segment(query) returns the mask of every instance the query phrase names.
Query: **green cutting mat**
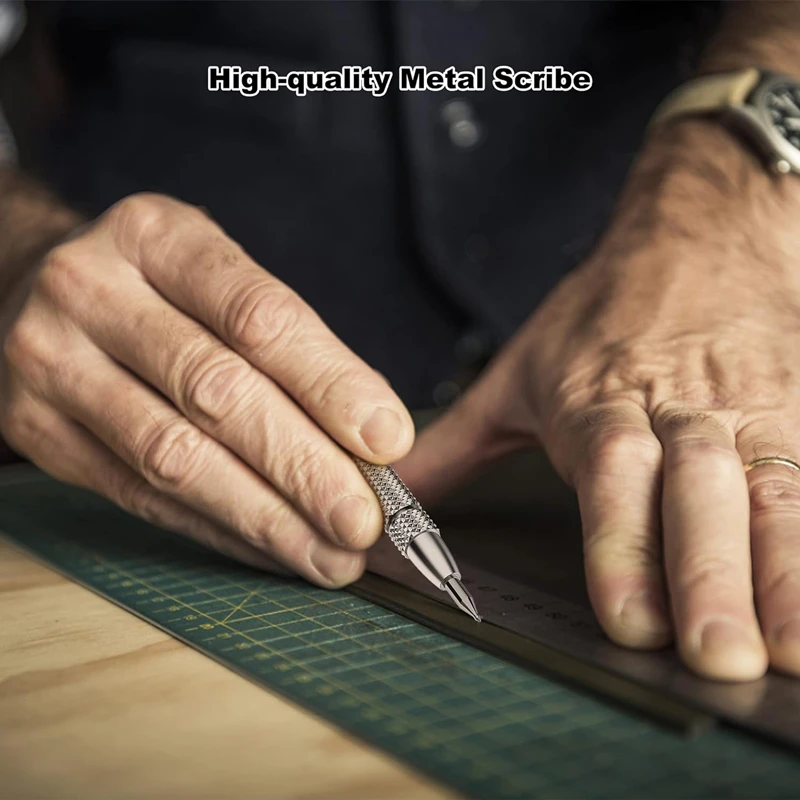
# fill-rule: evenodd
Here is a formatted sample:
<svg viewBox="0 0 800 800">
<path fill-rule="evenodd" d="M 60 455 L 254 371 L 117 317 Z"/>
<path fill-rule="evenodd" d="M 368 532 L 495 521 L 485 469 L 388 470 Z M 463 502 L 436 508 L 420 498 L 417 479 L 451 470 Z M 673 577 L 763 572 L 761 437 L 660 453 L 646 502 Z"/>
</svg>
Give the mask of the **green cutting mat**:
<svg viewBox="0 0 800 800">
<path fill-rule="evenodd" d="M 732 730 L 716 729 L 691 741 L 543 677 L 518 668 L 344 592 L 323 591 L 299 581 L 274 578 L 234 564 L 132 518 L 94 497 L 34 474 L 0 486 L 0 528 L 14 540 L 69 575 L 251 679 L 279 693 L 446 784 L 474 797 L 611 798 L 787 798 L 800 796 L 800 759 Z"/>
</svg>

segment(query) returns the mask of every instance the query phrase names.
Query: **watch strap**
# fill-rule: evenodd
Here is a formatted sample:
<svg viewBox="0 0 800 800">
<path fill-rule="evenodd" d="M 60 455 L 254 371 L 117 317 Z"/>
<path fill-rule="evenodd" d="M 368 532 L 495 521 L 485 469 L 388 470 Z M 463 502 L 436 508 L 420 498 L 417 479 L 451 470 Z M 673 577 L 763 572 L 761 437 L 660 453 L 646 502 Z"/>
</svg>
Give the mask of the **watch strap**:
<svg viewBox="0 0 800 800">
<path fill-rule="evenodd" d="M 759 82 L 761 74 L 756 68 L 748 68 L 739 71 L 705 76 L 691 80 L 679 87 L 667 96 L 658 107 L 650 121 L 650 125 L 661 123 L 678 116 L 689 114 L 708 113 L 737 107 L 743 105 L 746 98 Z"/>
</svg>

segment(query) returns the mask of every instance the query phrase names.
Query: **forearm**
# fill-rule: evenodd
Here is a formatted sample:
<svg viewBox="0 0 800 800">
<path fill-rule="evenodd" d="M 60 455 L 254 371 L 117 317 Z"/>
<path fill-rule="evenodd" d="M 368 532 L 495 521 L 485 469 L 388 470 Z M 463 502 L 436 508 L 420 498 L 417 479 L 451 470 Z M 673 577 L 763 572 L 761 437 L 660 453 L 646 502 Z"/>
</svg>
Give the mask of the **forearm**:
<svg viewBox="0 0 800 800">
<path fill-rule="evenodd" d="M 715 116 L 690 115 L 652 126 L 639 153 L 618 206 L 617 221 L 629 232 L 639 230 L 643 240 L 661 232 L 673 237 L 712 240 L 727 248 L 753 242 L 756 231 L 763 242 L 764 226 L 775 231 L 777 242 L 786 230 L 792 228 L 800 210 L 800 180 L 797 175 L 776 176 L 771 173 L 753 145 Z M 697 75 L 757 67 L 800 77 L 800 3 L 790 2 L 734 2 L 698 64 Z"/>
<path fill-rule="evenodd" d="M 800 3 L 768 0 L 749 0 L 731 3 L 719 29 L 709 44 L 698 67 L 701 73 L 729 71 L 749 67 L 754 67 L 788 74 L 800 78 Z"/>
</svg>

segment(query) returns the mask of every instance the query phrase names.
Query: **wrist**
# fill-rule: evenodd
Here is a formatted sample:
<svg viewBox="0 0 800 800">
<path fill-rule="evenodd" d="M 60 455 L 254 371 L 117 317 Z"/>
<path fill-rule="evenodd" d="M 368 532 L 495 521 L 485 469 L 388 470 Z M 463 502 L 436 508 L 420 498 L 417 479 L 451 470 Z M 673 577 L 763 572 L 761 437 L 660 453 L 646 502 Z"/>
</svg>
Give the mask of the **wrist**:
<svg viewBox="0 0 800 800">
<path fill-rule="evenodd" d="M 612 228 L 647 237 L 663 235 L 683 240 L 711 242 L 716 241 L 729 249 L 734 242 L 752 243 L 752 237 L 796 237 L 796 220 L 800 210 L 800 175 L 773 175 L 751 145 L 716 118 L 686 117 L 659 126 L 652 130 L 637 158 L 620 199 Z"/>
</svg>

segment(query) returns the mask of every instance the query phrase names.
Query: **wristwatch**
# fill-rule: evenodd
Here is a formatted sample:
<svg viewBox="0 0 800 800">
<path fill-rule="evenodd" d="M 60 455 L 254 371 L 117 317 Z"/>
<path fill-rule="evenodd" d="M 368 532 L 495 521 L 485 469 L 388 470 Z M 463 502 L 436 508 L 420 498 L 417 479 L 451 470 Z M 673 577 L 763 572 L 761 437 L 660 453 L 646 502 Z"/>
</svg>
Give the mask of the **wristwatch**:
<svg viewBox="0 0 800 800">
<path fill-rule="evenodd" d="M 657 109 L 651 121 L 650 126 L 684 115 L 717 115 L 722 121 L 741 132 L 759 150 L 771 169 L 778 173 L 800 173 L 800 81 L 782 74 L 749 68 L 735 72 L 705 76 L 692 80 L 672 92 Z"/>
</svg>

